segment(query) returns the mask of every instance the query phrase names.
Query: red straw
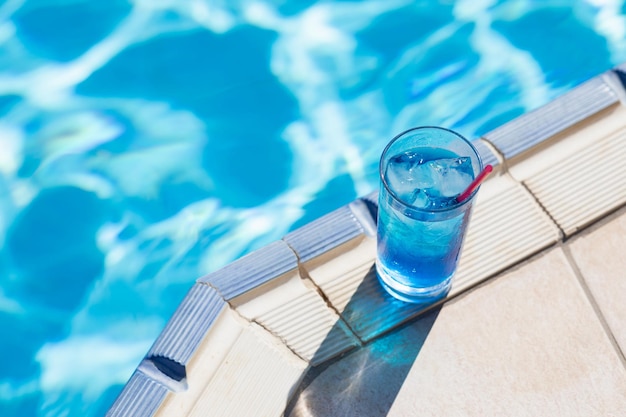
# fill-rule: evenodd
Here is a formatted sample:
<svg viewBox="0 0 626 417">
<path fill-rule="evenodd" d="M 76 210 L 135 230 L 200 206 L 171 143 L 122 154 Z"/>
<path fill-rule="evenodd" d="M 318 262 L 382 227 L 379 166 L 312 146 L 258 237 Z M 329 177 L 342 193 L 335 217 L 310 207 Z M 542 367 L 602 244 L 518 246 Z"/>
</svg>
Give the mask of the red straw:
<svg viewBox="0 0 626 417">
<path fill-rule="evenodd" d="M 492 172 L 493 168 L 491 165 L 486 165 L 482 171 L 472 182 L 465 191 L 463 191 L 460 195 L 456 197 L 456 201 L 459 203 L 467 199 L 471 194 L 482 182 L 486 178 L 488 174 Z"/>
</svg>

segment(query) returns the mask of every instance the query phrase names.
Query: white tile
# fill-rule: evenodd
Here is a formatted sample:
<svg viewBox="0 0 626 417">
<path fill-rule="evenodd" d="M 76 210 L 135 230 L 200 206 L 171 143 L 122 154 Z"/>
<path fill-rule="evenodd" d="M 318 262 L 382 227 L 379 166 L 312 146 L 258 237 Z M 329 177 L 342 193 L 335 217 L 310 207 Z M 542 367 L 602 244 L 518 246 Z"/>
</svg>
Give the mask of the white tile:
<svg viewBox="0 0 626 417">
<path fill-rule="evenodd" d="M 331 303 L 362 341 L 367 341 L 395 327 L 411 318 L 424 309 L 424 306 L 418 306 L 398 301 L 386 293 L 377 280 L 374 265 L 376 254 L 376 241 L 373 237 L 361 236 L 337 248 L 302 265 L 303 272 L 315 282 L 320 288 Z"/>
<path fill-rule="evenodd" d="M 398 417 L 403 416 L 579 416 L 620 415 L 626 407 L 626 371 L 561 249 L 556 248 L 444 305 L 438 313 L 434 311 L 315 372 L 309 372 L 307 385 L 294 402 L 290 417 L 345 415 Z"/>
<path fill-rule="evenodd" d="M 263 327 L 287 344 L 297 355 L 313 364 L 318 364 L 359 344 L 358 340 L 349 330 L 334 309 L 328 305 L 315 286 L 310 280 L 301 278 L 297 270 L 293 270 L 288 273 L 275 278 L 270 282 L 231 300 L 229 302 L 241 315 Z"/>
<path fill-rule="evenodd" d="M 306 362 L 300 360 L 281 344 L 269 338 L 264 330 L 251 325 L 242 332 L 199 397 L 191 410 L 186 414 L 172 414 L 172 416 L 203 417 L 209 416 L 216 417 L 265 416 L 281 416 L 293 391 L 297 386 L 307 366 Z"/>
<path fill-rule="evenodd" d="M 626 246 L 626 210 L 621 210 L 617 215 L 606 222 L 585 232 L 568 243 L 572 256 L 609 326 L 622 352 L 626 352 L 626 289 L 626 257 L 623 250 Z"/>
<path fill-rule="evenodd" d="M 626 107 L 617 104 L 551 139 L 529 155 L 509 161 L 511 175 L 526 185 L 567 235 L 571 235 L 620 205 L 626 203 L 626 117 Z"/>
<path fill-rule="evenodd" d="M 494 173 L 479 190 L 472 215 L 457 272 L 454 277 L 450 297 L 464 291 L 491 276 L 557 242 L 560 238 L 559 230 L 524 187 L 508 175 Z"/>
</svg>

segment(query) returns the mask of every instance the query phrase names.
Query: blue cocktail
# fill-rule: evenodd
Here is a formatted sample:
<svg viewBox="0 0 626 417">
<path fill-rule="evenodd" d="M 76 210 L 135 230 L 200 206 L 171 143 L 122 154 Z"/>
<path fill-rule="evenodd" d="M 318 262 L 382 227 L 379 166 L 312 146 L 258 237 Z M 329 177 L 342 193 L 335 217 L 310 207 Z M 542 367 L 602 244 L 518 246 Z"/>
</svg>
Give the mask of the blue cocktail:
<svg viewBox="0 0 626 417">
<path fill-rule="evenodd" d="M 381 184 L 379 198 L 378 225 L 377 274 L 381 283 L 390 294 L 403 301 L 425 303 L 434 301 L 448 292 L 458 261 L 476 190 L 466 199 L 459 201 L 458 196 L 465 191 L 482 169 L 482 163 L 476 149 L 465 138 L 450 130 L 434 127 L 421 127 L 406 131 L 394 138 L 384 150 L 380 164 Z"/>
</svg>

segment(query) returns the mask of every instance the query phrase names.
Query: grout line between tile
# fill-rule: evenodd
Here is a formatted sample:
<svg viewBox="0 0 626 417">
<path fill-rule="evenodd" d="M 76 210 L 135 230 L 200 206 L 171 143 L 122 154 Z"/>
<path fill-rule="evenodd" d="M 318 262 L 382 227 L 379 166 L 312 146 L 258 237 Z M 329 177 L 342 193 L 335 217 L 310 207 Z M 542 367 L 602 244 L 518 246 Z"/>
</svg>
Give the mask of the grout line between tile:
<svg viewBox="0 0 626 417">
<path fill-rule="evenodd" d="M 503 153 L 497 146 L 484 136 L 480 136 L 479 139 L 483 141 L 487 147 L 491 150 L 499 161 L 503 173 L 508 172 L 508 162 Z"/>
<path fill-rule="evenodd" d="M 316 291 L 323 301 L 327 307 L 334 312 L 337 316 L 339 321 L 341 321 L 349 331 L 354 339 L 358 342 L 358 346 L 360 347 L 364 346 L 364 342 L 350 325 L 343 317 L 343 316 L 332 303 L 321 287 L 318 286 L 315 282 L 308 274 L 301 263 L 300 258 L 298 254 L 289 244 L 290 243 L 285 242 L 289 248 L 293 251 L 297 258 L 298 267 L 300 278 L 307 281 Z"/>
<path fill-rule="evenodd" d="M 306 278 L 302 278 L 307 280 L 315 289 L 318 294 L 322 299 L 328 308 L 335 312 L 337 316 L 339 321 L 341 321 L 350 332 L 355 339 L 358 343 L 359 347 L 363 347 L 364 342 L 358 335 L 348 322 L 343 318 L 343 316 L 332 303 L 331 301 L 321 288 L 307 275 L 305 274 Z M 299 270 L 301 274 L 305 273 L 303 270 Z"/>
<path fill-rule="evenodd" d="M 296 352 L 287 342 L 284 338 L 277 334 L 267 327 L 262 323 L 256 320 L 252 320 L 250 324 L 256 325 L 271 335 L 275 339 L 280 342 L 280 344 L 287 348 L 290 352 L 305 363 L 309 363 L 309 361 Z"/>
<path fill-rule="evenodd" d="M 560 236 L 560 241 L 564 241 L 567 236 L 564 230 L 552 215 L 536 196 L 530 189 L 524 181 L 517 182 L 522 186 L 527 193 L 531 196 L 536 203 L 541 209 L 548 217 L 552 223 L 556 226 L 559 232 Z"/>
<path fill-rule="evenodd" d="M 609 87 L 615 94 L 623 105 L 626 105 L 626 85 L 622 85 L 619 74 L 615 71 L 609 71 L 601 75 L 602 79 Z"/>
<path fill-rule="evenodd" d="M 198 282 L 199 284 L 206 285 L 215 290 L 222 298 L 226 303 L 237 319 L 238 319 L 244 323 L 249 324 L 256 325 L 271 335 L 275 339 L 277 340 L 283 345 L 297 357 L 305 362 L 309 363 L 306 359 L 301 356 L 294 350 L 289 346 L 285 339 L 275 333 L 261 323 L 254 319 L 249 319 L 240 313 L 221 293 L 219 289 L 207 282 Z"/>
<path fill-rule="evenodd" d="M 602 312 L 600 307 L 585 280 L 584 276 L 578 266 L 571 252 L 567 243 L 562 243 L 561 248 L 581 287 L 592 307 L 601 325 L 611 344 L 615 350 L 624 368 L 626 368 L 626 357 L 624 352 L 619 345 L 607 321 Z"/>
<path fill-rule="evenodd" d="M 237 320 L 249 325 L 256 326 L 260 329 L 268 334 L 272 339 L 276 340 L 279 344 L 283 346 L 299 359 L 307 363 L 309 362 L 294 350 L 287 342 L 284 338 L 277 334 L 267 327 L 262 323 L 255 319 L 249 319 L 243 315 L 229 302 L 227 302 L 230 311 L 233 313 Z"/>
<path fill-rule="evenodd" d="M 204 285 L 216 291 L 216 292 L 224 302 L 228 302 L 226 299 L 226 298 L 222 293 L 219 288 L 208 282 L 204 281 L 196 280 L 194 283 L 194 285 Z"/>
</svg>

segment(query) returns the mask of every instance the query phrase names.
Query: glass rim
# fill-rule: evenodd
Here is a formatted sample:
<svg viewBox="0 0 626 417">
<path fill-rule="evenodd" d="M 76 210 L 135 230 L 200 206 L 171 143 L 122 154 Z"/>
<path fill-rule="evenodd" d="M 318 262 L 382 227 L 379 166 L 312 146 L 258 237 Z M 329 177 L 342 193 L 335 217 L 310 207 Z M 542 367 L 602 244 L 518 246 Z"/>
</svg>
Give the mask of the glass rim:
<svg viewBox="0 0 626 417">
<path fill-rule="evenodd" d="M 483 162 L 478 151 L 470 141 L 462 135 L 455 131 L 444 127 L 427 125 L 428 126 L 419 126 L 408 129 L 394 136 L 385 147 L 381 155 L 379 163 L 379 173 L 380 179 L 388 194 L 392 197 L 395 202 L 408 209 L 422 213 L 442 213 L 447 212 L 461 208 L 468 204 L 470 204 L 480 188 L 480 185 L 464 200 L 447 207 L 441 208 L 431 208 L 427 209 L 409 204 L 402 200 L 392 189 L 386 181 L 383 169 L 383 160 L 388 151 L 391 146 L 408 133 L 415 131 L 429 129 L 433 129 L 449 133 L 466 143 L 475 154 L 479 163 L 479 174 L 483 169 Z"/>
</svg>

